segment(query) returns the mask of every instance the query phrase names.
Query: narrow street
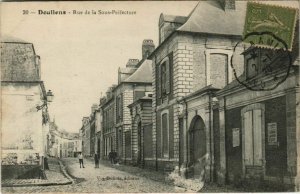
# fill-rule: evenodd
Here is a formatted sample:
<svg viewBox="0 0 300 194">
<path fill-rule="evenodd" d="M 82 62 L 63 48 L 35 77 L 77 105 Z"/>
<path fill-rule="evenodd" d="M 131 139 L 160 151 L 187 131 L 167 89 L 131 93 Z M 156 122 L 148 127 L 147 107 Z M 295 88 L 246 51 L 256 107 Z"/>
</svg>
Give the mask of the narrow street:
<svg viewBox="0 0 300 194">
<path fill-rule="evenodd" d="M 100 164 L 99 170 L 95 168 L 92 160 L 85 159 L 84 162 L 85 168 L 79 168 L 79 164 L 77 158 L 68 158 L 63 160 L 70 174 L 74 179 L 76 183 L 68 185 L 51 186 L 25 187 L 2 187 L 2 193 L 30 193 L 53 192 L 74 192 L 78 193 L 82 192 L 86 193 L 115 192 L 117 193 L 122 192 L 122 193 L 127 192 L 184 192 L 185 190 L 181 188 L 175 187 L 162 182 L 155 181 L 151 179 L 147 178 L 143 175 L 125 170 L 121 170 L 114 168 L 108 164 Z M 135 168 L 133 167 L 127 167 L 130 168 Z M 127 168 L 126 166 L 123 167 Z"/>
</svg>

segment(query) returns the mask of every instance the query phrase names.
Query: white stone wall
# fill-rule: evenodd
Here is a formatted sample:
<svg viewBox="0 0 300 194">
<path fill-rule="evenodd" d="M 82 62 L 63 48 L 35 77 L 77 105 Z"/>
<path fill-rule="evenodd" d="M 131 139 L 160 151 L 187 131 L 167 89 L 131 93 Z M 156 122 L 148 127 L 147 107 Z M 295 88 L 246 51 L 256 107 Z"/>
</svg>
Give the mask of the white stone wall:
<svg viewBox="0 0 300 194">
<path fill-rule="evenodd" d="M 24 153 L 39 153 L 40 156 L 43 155 L 44 142 L 42 120 L 42 111 L 37 111 L 36 106 L 44 103 L 41 101 L 42 93 L 39 83 L 33 83 L 29 84 L 10 84 L 6 85 L 2 84 L 2 93 L 1 98 L 2 96 L 2 127 L 1 125 L 2 138 L 1 142 L 2 146 L 2 153 L 18 153 L 18 160 L 21 161 L 27 155 Z M 6 149 L 6 148 L 11 146 L 12 150 Z M 32 147 L 32 149 L 28 149 L 28 147 Z"/>
</svg>

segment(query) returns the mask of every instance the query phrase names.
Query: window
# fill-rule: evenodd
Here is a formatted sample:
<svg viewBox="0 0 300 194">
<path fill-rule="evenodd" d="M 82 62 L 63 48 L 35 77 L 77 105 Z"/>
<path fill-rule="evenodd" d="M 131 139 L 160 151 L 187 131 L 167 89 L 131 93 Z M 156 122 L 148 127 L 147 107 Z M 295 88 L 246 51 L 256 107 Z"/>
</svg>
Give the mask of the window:
<svg viewBox="0 0 300 194">
<path fill-rule="evenodd" d="M 213 86 L 218 88 L 222 88 L 233 80 L 232 75 L 232 70 L 230 66 L 229 67 L 231 56 L 232 56 L 232 52 L 231 50 L 219 49 L 207 49 L 206 51 L 205 49 L 206 61 L 206 77 L 207 77 L 206 81 L 206 85 L 213 85 Z"/>
<path fill-rule="evenodd" d="M 117 113 L 116 117 L 117 115 L 117 122 L 118 122 L 122 121 L 123 107 L 123 96 L 121 93 L 117 98 L 116 107 L 117 105 L 116 109 Z"/>
<path fill-rule="evenodd" d="M 263 147 L 262 143 L 264 131 L 263 126 L 263 108 L 256 106 L 260 104 L 255 104 L 244 108 L 242 111 L 243 123 L 244 146 L 244 161 L 246 166 L 260 166 L 264 163 L 262 163 L 263 155 Z"/>
<path fill-rule="evenodd" d="M 162 128 L 162 156 L 164 157 L 168 157 L 169 155 L 169 134 L 168 115 L 167 113 L 163 113 L 162 116 L 161 120 L 162 122 L 161 126 Z"/>
<path fill-rule="evenodd" d="M 167 83 L 167 77 L 166 73 L 167 75 L 166 68 L 166 62 L 164 62 L 161 66 L 161 89 L 162 95 L 166 94 L 166 86 L 167 88 L 166 83 L 167 85 L 166 81 Z"/>
<path fill-rule="evenodd" d="M 159 98 L 163 98 L 169 94 L 171 90 L 171 77 L 170 72 L 172 68 L 171 60 L 172 58 L 172 53 L 162 61 L 157 67 L 157 80 L 157 97 Z"/>
</svg>

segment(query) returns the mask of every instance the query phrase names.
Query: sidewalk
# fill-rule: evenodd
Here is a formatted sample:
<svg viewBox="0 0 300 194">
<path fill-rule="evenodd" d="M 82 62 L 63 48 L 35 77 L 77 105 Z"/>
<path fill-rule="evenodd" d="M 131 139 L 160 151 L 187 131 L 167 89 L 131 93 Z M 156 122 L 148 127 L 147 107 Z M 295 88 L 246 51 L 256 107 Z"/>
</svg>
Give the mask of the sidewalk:
<svg viewBox="0 0 300 194">
<path fill-rule="evenodd" d="M 49 170 L 45 170 L 44 172 L 46 176 L 46 179 L 12 179 L 2 180 L 1 185 L 3 187 L 15 187 L 34 186 L 39 186 L 60 185 L 64 185 L 73 183 L 73 181 L 68 175 L 65 170 L 63 165 L 62 164 L 58 159 L 54 158 L 49 158 L 48 160 Z"/>
</svg>

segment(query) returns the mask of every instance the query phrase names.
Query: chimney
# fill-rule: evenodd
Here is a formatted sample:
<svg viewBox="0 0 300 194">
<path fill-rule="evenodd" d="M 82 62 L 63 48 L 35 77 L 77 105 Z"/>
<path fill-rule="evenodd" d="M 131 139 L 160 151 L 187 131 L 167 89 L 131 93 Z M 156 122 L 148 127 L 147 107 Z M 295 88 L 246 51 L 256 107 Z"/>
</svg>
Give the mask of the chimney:
<svg viewBox="0 0 300 194">
<path fill-rule="evenodd" d="M 149 39 L 145 39 L 144 41 L 143 39 L 142 48 L 142 59 L 144 59 L 148 57 L 154 50 L 155 48 L 155 44 L 154 46 L 153 40 Z"/>
<path fill-rule="evenodd" d="M 137 63 L 138 65 L 139 61 L 138 59 L 129 59 L 126 65 L 126 67 L 131 68 L 137 68 Z"/>
<path fill-rule="evenodd" d="M 97 104 L 93 104 L 91 108 L 91 113 L 93 113 L 97 110 L 98 106 Z"/>
<path fill-rule="evenodd" d="M 220 3 L 222 8 L 225 10 L 223 11 L 230 10 L 235 10 L 235 0 L 219 0 Z"/>
</svg>

